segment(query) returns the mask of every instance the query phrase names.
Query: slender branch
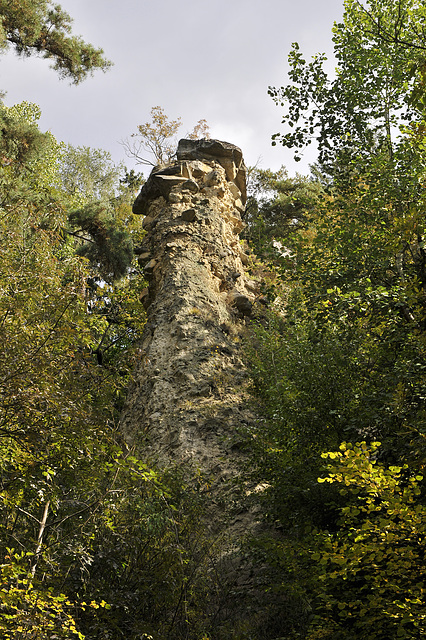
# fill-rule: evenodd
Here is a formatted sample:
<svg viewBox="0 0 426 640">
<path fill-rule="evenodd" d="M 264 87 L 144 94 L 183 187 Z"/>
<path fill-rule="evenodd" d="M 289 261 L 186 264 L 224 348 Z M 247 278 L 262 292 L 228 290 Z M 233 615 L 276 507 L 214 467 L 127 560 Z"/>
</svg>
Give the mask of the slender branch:
<svg viewBox="0 0 426 640">
<path fill-rule="evenodd" d="M 369 35 L 376 36 L 388 44 L 396 44 L 404 46 L 411 49 L 417 49 L 421 51 L 426 51 L 426 45 L 422 45 L 400 38 L 397 32 L 398 22 L 402 25 L 401 4 L 399 2 L 398 9 L 399 14 L 395 26 L 395 33 L 393 36 L 386 32 L 381 25 L 380 19 L 375 19 L 371 13 L 363 6 L 359 0 L 356 0 L 356 3 L 369 18 L 372 23 L 376 27 L 376 31 L 366 29 L 366 31 Z M 424 38 L 426 34 L 422 33 L 421 36 L 416 30 L 414 25 L 413 29 L 419 38 Z"/>
<path fill-rule="evenodd" d="M 64 230 L 67 234 L 77 238 L 78 239 L 83 240 L 90 243 L 95 244 L 95 241 L 88 237 L 79 235 L 83 230 L 81 228 L 81 230 L 74 232 L 68 230 Z"/>
<path fill-rule="evenodd" d="M 41 521 L 33 515 L 20 507 L 17 507 L 17 511 L 18 511 L 24 514 L 34 520 L 40 525 L 41 525 Z"/>
<path fill-rule="evenodd" d="M 35 560 L 31 571 L 32 577 L 34 577 L 39 557 L 43 542 L 43 538 L 47 520 L 50 504 L 50 499 L 45 504 L 42 519 L 40 525 L 38 536 L 37 545 L 35 555 Z"/>
</svg>

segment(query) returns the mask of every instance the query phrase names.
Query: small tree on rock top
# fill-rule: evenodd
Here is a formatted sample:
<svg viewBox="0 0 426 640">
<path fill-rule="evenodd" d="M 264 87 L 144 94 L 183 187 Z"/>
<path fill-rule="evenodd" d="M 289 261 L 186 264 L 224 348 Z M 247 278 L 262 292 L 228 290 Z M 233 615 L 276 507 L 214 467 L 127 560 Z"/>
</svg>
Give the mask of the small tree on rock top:
<svg viewBox="0 0 426 640">
<path fill-rule="evenodd" d="M 123 145 L 128 156 L 136 159 L 138 164 L 143 164 L 152 166 L 163 165 L 169 163 L 176 152 L 177 142 L 175 137 L 178 130 L 182 126 L 182 121 L 180 117 L 175 120 L 170 120 L 165 113 L 163 107 L 156 106 L 151 108 L 151 121 L 137 126 L 138 132 L 131 135 L 132 140 L 127 140 L 123 141 Z M 188 138 L 195 139 L 203 137 L 209 139 L 209 128 L 205 119 L 200 119 L 191 133 L 186 134 Z"/>
</svg>

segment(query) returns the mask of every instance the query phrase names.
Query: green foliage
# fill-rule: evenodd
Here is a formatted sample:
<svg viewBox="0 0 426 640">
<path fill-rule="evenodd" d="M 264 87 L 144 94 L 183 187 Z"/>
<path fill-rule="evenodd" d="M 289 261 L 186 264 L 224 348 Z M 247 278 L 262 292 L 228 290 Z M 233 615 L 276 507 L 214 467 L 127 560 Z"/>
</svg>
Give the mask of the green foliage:
<svg viewBox="0 0 426 640">
<path fill-rule="evenodd" d="M 424 6 L 413 0 L 372 0 L 364 6 L 355 1 L 347 0 L 342 23 L 334 26 L 336 77 L 330 80 L 325 74 L 321 55 L 306 64 L 296 44 L 290 56 L 290 85 L 270 93 L 289 108 L 284 120 L 292 130 L 281 137 L 282 143 L 299 151 L 314 139 L 318 145 L 320 164 L 315 173 L 323 186 L 321 196 L 305 209 L 299 224 L 290 226 L 284 242 L 292 254 L 280 262 L 282 300 L 279 314 L 262 320 L 265 326 L 256 329 L 250 353 L 254 391 L 261 404 L 263 419 L 249 435 L 255 480 L 265 487 L 257 499 L 267 518 L 279 525 L 283 539 L 263 537 L 253 541 L 253 551 L 265 559 L 271 571 L 271 587 L 293 602 L 285 638 L 336 639 L 369 638 L 421 638 L 424 634 L 424 498 L 422 472 L 426 459 L 425 367 L 426 351 L 424 177 L 425 173 L 424 118 Z M 379 451 L 366 446 L 365 441 L 381 441 Z M 328 477 L 324 464 L 331 460 Z"/>
<path fill-rule="evenodd" d="M 319 455 L 325 449 L 337 447 L 342 438 L 357 433 L 359 404 L 354 397 L 358 371 L 352 354 L 353 346 L 349 334 L 341 335 L 331 327 L 326 329 L 319 338 L 315 322 L 290 319 L 286 323 L 271 314 L 266 327 L 258 327 L 255 332 L 255 339 L 248 353 L 250 361 L 254 395 L 259 401 L 258 411 L 263 419 L 250 435 L 251 468 L 258 482 L 266 483 L 265 489 L 259 496 L 266 518 L 286 527 L 287 535 L 298 536 L 305 525 L 313 522 L 332 526 L 335 518 L 334 506 L 330 508 L 329 487 L 321 487 L 315 482 L 320 471 Z"/>
<path fill-rule="evenodd" d="M 55 174 L 59 148 L 58 144 L 52 135 L 48 133 L 44 134 L 39 131 L 37 124 L 41 114 L 40 109 L 32 103 L 24 102 L 12 107 L 0 106 L 1 129 L 0 148 L 3 168 L 6 173 L 5 167 L 10 167 L 9 172 L 18 179 L 24 170 L 27 179 L 30 179 L 29 173 L 33 174 L 32 179 L 37 181 L 40 187 L 45 186 L 50 186 Z"/>
<path fill-rule="evenodd" d="M 254 550 L 276 571 L 272 574 L 273 588 L 277 594 L 284 594 L 293 605 L 290 609 L 287 628 L 282 637 L 291 639 L 330 640 L 420 638 L 424 636 L 426 620 L 424 613 L 424 582 L 425 508 L 421 496 L 422 475 L 411 472 L 408 466 L 385 465 L 378 460 L 380 443 L 342 443 L 338 450 L 322 454 L 322 459 L 329 461 L 322 477 L 318 478 L 319 486 L 337 489 L 338 493 L 328 493 L 328 499 L 333 501 L 337 516 L 336 528 L 302 526 L 298 538 L 262 538 L 255 541 Z"/>
<path fill-rule="evenodd" d="M 52 66 L 61 78 L 69 78 L 74 84 L 78 84 L 97 69 L 105 71 L 111 66 L 110 62 L 104 58 L 102 49 L 97 49 L 79 37 L 71 35 L 72 18 L 57 4 L 53 4 L 50 0 L 1 0 L 0 5 L 1 28 L 0 35 L 0 45 L 4 48 L 11 44 L 18 54 L 24 56 L 41 55 L 45 58 L 53 60 Z"/>
<path fill-rule="evenodd" d="M 77 254 L 89 259 L 92 271 L 92 278 L 99 283 L 101 280 L 112 283 L 128 275 L 132 267 L 133 253 L 133 245 L 141 240 L 143 233 L 141 224 L 134 219 L 131 209 L 135 193 L 143 181 L 142 177 L 133 171 L 129 172 L 123 165 L 114 165 L 109 153 L 102 150 L 68 145 L 61 153 L 57 174 L 69 211 L 67 232 L 73 237 Z"/>
<path fill-rule="evenodd" d="M 97 518 L 97 531 L 92 543 L 93 561 L 86 575 L 77 576 L 73 589 L 84 594 L 85 599 L 99 600 L 102 596 L 112 607 L 96 619 L 83 620 L 83 628 L 89 637 L 109 633 L 111 638 L 121 638 L 123 633 L 131 639 L 149 635 L 158 640 L 174 637 L 198 640 L 209 630 L 211 617 L 216 620 L 216 633 L 219 638 L 222 609 L 226 609 L 226 599 L 230 594 L 221 593 L 219 576 L 213 563 L 221 544 L 206 529 L 203 519 L 208 502 L 208 486 L 205 480 L 190 470 L 174 469 L 162 474 L 161 483 L 156 485 L 146 479 L 146 465 L 130 455 L 125 462 L 127 469 L 127 487 L 121 482 L 121 492 L 110 499 L 110 510 Z"/>
<path fill-rule="evenodd" d="M 297 174 L 294 178 L 288 177 L 287 171 L 283 168 L 276 172 L 254 168 L 249 171 L 248 201 L 245 214 L 245 221 L 247 225 L 244 236 L 250 243 L 257 255 L 263 259 L 271 259 L 276 261 L 290 253 L 286 248 L 285 244 L 289 236 L 296 226 L 302 223 L 305 214 L 315 206 L 319 199 L 323 188 L 318 181 Z"/>
<path fill-rule="evenodd" d="M 315 140 L 318 146 L 320 163 L 331 173 L 348 172 L 352 162 L 363 163 L 373 151 L 380 150 L 392 155 L 393 140 L 399 124 L 417 119 L 421 112 L 421 77 L 418 70 L 422 67 L 426 36 L 424 25 L 424 6 L 417 0 L 369 0 L 365 7 L 356 0 L 346 0 L 343 21 L 335 25 L 333 31 L 334 53 L 337 60 L 336 78 L 329 79 L 323 68 L 325 56 L 320 54 L 307 63 L 295 42 L 289 57 L 291 84 L 281 88 L 269 87 L 269 93 L 276 103 L 288 107 L 282 122 L 290 127 L 291 132 L 273 135 L 273 144 L 279 142 L 285 146 L 296 149 L 295 158 L 299 161 L 301 150 Z"/>
<path fill-rule="evenodd" d="M 51 136 L 39 132 L 36 124 L 39 114 L 37 107 L 24 104 L 10 109 L 2 108 L 2 162 L 0 170 L 0 338 L 3 346 L 0 366 L 0 553 L 4 583 L 0 596 L 3 636 L 13 638 L 82 637 L 81 628 L 93 619 L 93 612 L 108 611 L 103 597 L 86 606 L 70 577 L 85 575 L 93 560 L 93 543 L 101 521 L 118 511 L 121 493 L 128 490 L 128 467 L 116 427 L 131 370 L 138 352 L 136 342 L 145 318 L 138 299 L 138 285 L 129 277 L 116 289 L 88 298 L 88 283 L 94 276 L 93 267 L 76 255 L 75 238 L 69 232 L 69 196 L 62 189 L 58 176 L 62 147 Z M 117 217 L 129 215 L 127 190 L 116 204 Z M 147 470 L 142 477 L 156 487 L 156 476 Z M 116 229 L 111 223 L 107 230 L 112 236 Z"/>
<path fill-rule="evenodd" d="M 346 503 L 340 510 L 339 531 L 333 534 L 319 533 L 320 544 L 312 537 L 314 549 L 310 556 L 317 566 L 318 589 L 309 638 L 355 638 L 363 639 L 420 638 L 426 633 L 426 616 L 424 610 L 425 580 L 424 562 L 426 523 L 426 507 L 418 501 L 421 493 L 419 485 L 424 476 L 411 473 L 407 465 L 386 467 L 376 460 L 378 442 L 369 447 L 363 442 L 355 445 L 343 443 L 339 451 L 322 454 L 324 458 L 329 459 L 328 474 L 318 482 L 337 483 Z"/>
<path fill-rule="evenodd" d="M 39 640 L 49 640 L 53 637 L 62 638 L 77 638 L 83 640 L 84 636 L 77 631 L 75 621 L 69 611 L 73 609 L 73 604 L 62 594 L 55 596 L 50 589 L 38 588 L 31 576 L 25 562 L 31 554 L 15 553 L 13 549 L 7 549 L 6 564 L 0 565 L 2 589 L 2 594 L 0 608 L 2 615 L 0 621 L 0 630 L 5 640 L 23 640 L 29 637 Z"/>
<path fill-rule="evenodd" d="M 112 282 L 124 276 L 127 272 L 133 257 L 133 246 L 131 238 L 126 230 L 118 228 L 116 219 L 110 206 L 100 203 L 94 203 L 72 212 L 69 217 L 70 224 L 77 231 L 73 232 L 80 238 L 86 241 L 77 248 L 77 253 L 85 257 L 96 266 L 100 276 L 108 282 Z M 81 232 L 87 232 L 88 238 L 81 235 Z"/>
<path fill-rule="evenodd" d="M 422 142 L 420 101 L 413 107 L 412 92 L 417 80 L 408 61 L 409 55 L 417 65 L 414 48 L 422 46 L 424 12 L 418 3 L 404 0 L 396 2 L 369 2 L 366 11 L 358 2 L 346 1 L 343 21 L 334 28 L 335 53 L 338 63 L 336 80 L 325 79 L 319 59 L 307 66 L 296 48 L 293 53 L 292 84 L 282 90 L 293 113 L 288 116 L 293 124 L 303 118 L 304 111 L 309 121 L 298 130 L 302 138 L 285 136 L 286 145 L 295 146 L 317 135 L 321 164 L 335 179 L 325 187 L 325 192 L 304 215 L 303 220 L 285 239 L 292 257 L 283 262 L 282 270 L 287 296 L 287 323 L 284 339 L 294 343 L 292 321 L 308 330 L 310 347 L 320 355 L 328 342 L 343 345 L 336 348 L 344 356 L 342 380 L 353 378 L 351 394 L 331 409 L 344 418 L 337 437 L 344 439 L 350 433 L 356 440 L 366 436 L 382 440 L 385 450 L 394 451 L 398 441 L 398 455 L 422 462 L 425 430 L 422 402 L 424 384 L 425 274 L 424 245 L 424 188 L 425 157 Z M 329 382 L 317 371 L 319 389 Z M 410 121 L 410 127 L 402 127 L 395 141 L 396 126 Z M 383 33 L 394 33 L 393 42 L 387 41 Z M 315 102 L 313 111 L 307 111 L 311 99 Z"/>
<path fill-rule="evenodd" d="M 114 165 L 110 153 L 101 149 L 93 149 L 89 147 L 74 147 L 68 144 L 61 155 L 59 171 L 63 190 L 71 197 L 71 206 L 76 207 L 83 206 L 94 200 L 109 201 L 116 198 L 120 175 L 125 171 L 124 165 Z"/>
<path fill-rule="evenodd" d="M 393 449 L 392 439 L 405 440 L 405 456 L 412 449 L 412 454 L 423 456 L 417 448 L 425 429 L 422 401 L 424 384 L 424 291 L 422 195 L 405 200 L 405 212 L 401 212 L 401 188 L 386 183 L 386 167 L 382 175 L 378 172 L 366 175 L 364 184 L 355 183 L 351 189 L 326 201 L 305 222 L 305 228 L 299 231 L 293 242 L 294 266 L 284 274 L 294 292 L 289 299 L 290 308 L 299 316 L 307 314 L 316 327 L 316 340 L 319 344 L 326 340 L 327 332 L 332 331 L 347 343 L 352 356 L 347 358 L 348 366 L 353 367 L 353 397 L 358 408 L 347 424 L 357 426 L 358 435 L 379 438 Z M 301 294 L 303 306 L 297 311 Z"/>
</svg>

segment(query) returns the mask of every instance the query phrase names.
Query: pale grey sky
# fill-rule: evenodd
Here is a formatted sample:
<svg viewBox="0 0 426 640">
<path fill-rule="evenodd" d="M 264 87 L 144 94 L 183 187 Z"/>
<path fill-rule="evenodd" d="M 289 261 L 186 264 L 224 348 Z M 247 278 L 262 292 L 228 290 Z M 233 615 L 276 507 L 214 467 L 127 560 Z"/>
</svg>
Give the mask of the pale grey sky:
<svg viewBox="0 0 426 640">
<path fill-rule="evenodd" d="M 103 148 L 110 151 L 115 161 L 123 159 L 130 168 L 133 162 L 126 158 L 120 142 L 136 130 L 137 125 L 149 121 L 151 106 L 161 105 L 171 119 L 182 118 L 181 138 L 203 117 L 208 121 L 211 136 L 241 146 L 247 165 L 254 165 L 260 157 L 262 168 L 278 169 L 283 163 L 293 175 L 296 170 L 306 172 L 308 163 L 315 160 L 313 153 L 298 165 L 292 161 L 292 153 L 284 148 L 271 146 L 271 134 L 282 130 L 280 110 L 267 95 L 268 84 L 280 86 L 287 83 L 287 56 L 292 42 L 297 41 L 306 57 L 323 51 L 332 56 L 331 30 L 334 21 L 342 17 L 344 0 L 172 0 L 57 0 L 74 19 L 74 33 L 104 49 L 106 56 L 114 62 L 114 67 L 105 74 L 99 72 L 76 87 L 58 79 L 47 61 L 33 58 L 19 59 L 12 51 L 0 58 L 0 89 L 7 91 L 6 104 L 10 105 L 25 100 L 37 103 L 42 109 L 41 128 L 52 132 L 58 139 L 72 144 Z"/>
</svg>

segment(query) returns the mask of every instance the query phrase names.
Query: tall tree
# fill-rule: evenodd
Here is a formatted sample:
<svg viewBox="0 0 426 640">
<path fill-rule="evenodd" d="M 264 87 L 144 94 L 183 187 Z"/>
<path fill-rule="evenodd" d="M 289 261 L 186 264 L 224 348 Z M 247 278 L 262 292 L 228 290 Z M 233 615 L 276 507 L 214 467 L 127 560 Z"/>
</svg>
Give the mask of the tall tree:
<svg viewBox="0 0 426 640">
<path fill-rule="evenodd" d="M 62 152 L 59 167 L 59 174 L 62 188 L 66 193 L 70 213 L 68 219 L 71 227 L 70 231 L 78 243 L 76 252 L 89 259 L 93 269 L 93 276 L 108 282 L 116 281 L 127 273 L 133 258 L 133 241 L 128 226 L 135 232 L 135 226 L 132 222 L 131 203 L 133 188 L 125 187 L 119 177 L 125 173 L 125 166 L 114 164 L 109 153 L 101 149 L 92 149 L 88 147 L 74 147 L 68 144 Z"/>
<path fill-rule="evenodd" d="M 313 142 L 318 144 L 319 160 L 328 171 L 338 171 L 338 164 L 343 162 L 346 167 L 357 158 L 363 161 L 374 151 L 380 149 L 392 156 L 399 125 L 418 119 L 422 113 L 418 93 L 423 85 L 424 54 L 426 50 L 426 38 L 424 4 L 416 0 L 369 0 L 365 6 L 356 0 L 346 0 L 343 21 L 335 24 L 333 30 L 334 53 L 337 63 L 335 78 L 328 77 L 323 67 L 326 57 L 322 54 L 315 56 L 311 62 L 306 62 L 296 42 L 289 56 L 291 84 L 281 88 L 269 87 L 269 93 L 277 104 L 287 109 L 282 122 L 291 129 L 285 134 L 273 134 L 273 144 L 280 143 L 295 150 L 295 159 L 299 160 L 302 149 Z"/>
<path fill-rule="evenodd" d="M 0 551 L 1 558 L 0 633 L 6 639 L 32 637 L 40 639 L 82 637 L 77 627 L 91 622 L 102 601 L 85 605 L 76 587 L 93 559 L 96 533 L 117 509 L 111 494 L 120 483 L 119 496 L 126 492 L 136 459 L 127 465 L 116 426 L 130 370 L 138 353 L 135 343 L 144 319 L 135 281 L 128 277 L 118 287 L 106 286 L 88 302 L 87 287 L 96 266 L 76 254 L 76 239 L 70 228 L 69 207 L 73 197 L 64 191 L 59 172 L 63 147 L 51 135 L 40 132 L 36 124 L 41 112 L 36 106 L 24 103 L 13 107 L 0 107 L 1 134 L 0 139 L 0 337 L 2 345 L 0 364 Z M 130 207 L 125 196 L 117 205 L 117 217 L 129 215 Z M 137 478 L 156 479 L 145 467 L 138 466 Z"/>
<path fill-rule="evenodd" d="M 417 580 L 424 548 L 420 514 L 425 510 L 423 469 L 426 459 L 426 423 L 424 405 L 426 385 L 426 291 L 424 242 L 426 231 L 424 216 L 425 126 L 423 67 L 425 34 L 425 5 L 415 0 L 371 0 L 363 4 L 347 0 L 342 22 L 334 26 L 336 78 L 326 77 L 321 56 L 306 64 L 296 44 L 290 56 L 292 85 L 270 92 L 289 109 L 284 119 L 291 129 L 279 139 L 299 154 L 305 143 L 317 142 L 325 191 L 286 240 L 294 255 L 282 265 L 286 314 L 258 330 L 252 356 L 254 389 L 264 403 L 266 420 L 253 438 L 260 479 L 268 481 L 261 498 L 267 517 L 280 524 L 286 535 L 285 545 L 260 540 L 259 546 L 274 567 L 281 567 L 280 587 L 304 614 L 304 621 L 284 638 L 422 637 L 421 602 L 423 583 Z M 323 451 L 332 451 L 331 460 L 346 460 L 327 482 L 318 483 L 317 476 L 325 476 Z M 371 453 L 368 445 L 344 444 L 344 454 L 335 452 L 342 441 L 355 443 L 381 441 L 380 449 Z M 321 570 L 312 578 L 312 566 L 319 561 Z M 309 616 L 313 606 L 316 620 L 310 627 Z M 389 531 L 389 538 L 381 539 L 379 531 Z M 370 457 L 379 457 L 375 468 Z M 418 569 L 409 571 L 411 560 Z"/>
</svg>

